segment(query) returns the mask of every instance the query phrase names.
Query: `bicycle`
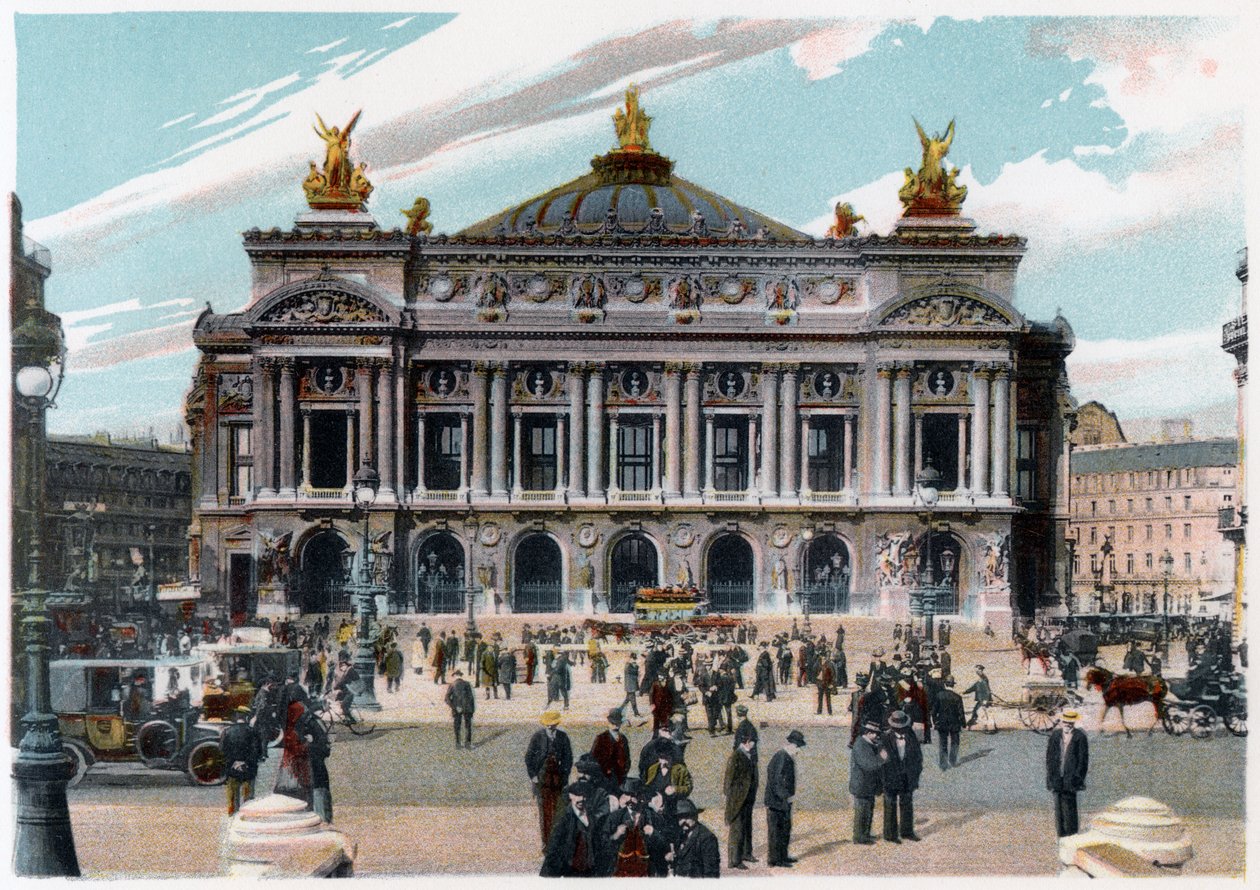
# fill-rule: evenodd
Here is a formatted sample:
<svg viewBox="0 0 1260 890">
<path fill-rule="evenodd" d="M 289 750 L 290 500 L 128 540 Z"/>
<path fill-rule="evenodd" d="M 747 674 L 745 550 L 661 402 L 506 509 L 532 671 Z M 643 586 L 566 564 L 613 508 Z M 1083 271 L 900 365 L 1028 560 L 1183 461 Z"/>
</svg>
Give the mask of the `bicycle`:
<svg viewBox="0 0 1260 890">
<path fill-rule="evenodd" d="M 311 701 L 311 710 L 327 732 L 337 725 L 344 726 L 353 734 L 359 736 L 369 736 L 376 729 L 376 723 L 367 719 L 364 714 L 356 705 L 352 704 L 347 712 L 340 703 L 323 698 Z"/>
</svg>

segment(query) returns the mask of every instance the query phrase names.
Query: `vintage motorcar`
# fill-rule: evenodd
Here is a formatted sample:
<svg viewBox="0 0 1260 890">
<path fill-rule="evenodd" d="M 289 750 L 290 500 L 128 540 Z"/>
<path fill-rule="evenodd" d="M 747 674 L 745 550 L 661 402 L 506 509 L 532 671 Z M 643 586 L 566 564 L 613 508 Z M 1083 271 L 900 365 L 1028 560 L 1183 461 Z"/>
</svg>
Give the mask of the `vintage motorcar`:
<svg viewBox="0 0 1260 890">
<path fill-rule="evenodd" d="M 205 665 L 203 656 L 184 656 L 172 658 L 74 659 L 53 661 L 50 665 L 51 704 L 58 719 L 64 748 L 76 768 L 69 784 L 76 785 L 96 762 L 140 762 L 152 769 L 182 770 L 193 785 L 214 785 L 224 781 L 224 762 L 220 739 L 222 726 L 202 723 L 200 708 Z"/>
<path fill-rule="evenodd" d="M 252 707 L 255 691 L 270 676 L 281 682 L 299 670 L 301 654 L 299 650 L 284 647 L 252 644 L 205 644 L 194 649 L 194 655 L 200 654 L 207 662 L 202 695 L 202 707 L 205 719 L 209 721 L 228 721 L 234 708 L 241 706 Z"/>
</svg>

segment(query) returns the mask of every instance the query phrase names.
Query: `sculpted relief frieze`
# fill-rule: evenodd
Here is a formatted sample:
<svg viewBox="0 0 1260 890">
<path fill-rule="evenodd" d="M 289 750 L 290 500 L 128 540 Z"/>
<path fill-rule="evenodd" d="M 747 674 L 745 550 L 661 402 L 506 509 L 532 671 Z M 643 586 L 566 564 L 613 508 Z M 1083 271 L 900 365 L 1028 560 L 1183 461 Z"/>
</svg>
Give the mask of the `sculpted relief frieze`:
<svg viewBox="0 0 1260 890">
<path fill-rule="evenodd" d="M 383 323 L 387 321 L 381 310 L 367 300 L 349 293 L 329 290 L 293 295 L 281 301 L 260 318 L 262 323 L 332 324 L 361 323 Z"/>
<path fill-rule="evenodd" d="M 931 297 L 923 297 L 909 302 L 895 310 L 884 319 L 884 324 L 946 328 L 959 327 L 1008 327 L 1011 322 L 994 308 L 975 299 L 952 295 L 942 295 Z"/>
</svg>

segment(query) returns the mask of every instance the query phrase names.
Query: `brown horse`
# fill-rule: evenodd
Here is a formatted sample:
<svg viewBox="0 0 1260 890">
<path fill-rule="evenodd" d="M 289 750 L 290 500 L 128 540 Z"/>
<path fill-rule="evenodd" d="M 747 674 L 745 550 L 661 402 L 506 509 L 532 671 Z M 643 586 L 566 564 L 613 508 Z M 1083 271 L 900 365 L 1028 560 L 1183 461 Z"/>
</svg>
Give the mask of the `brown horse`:
<svg viewBox="0 0 1260 890">
<path fill-rule="evenodd" d="M 1162 678 L 1152 675 L 1116 675 L 1104 668 L 1094 666 L 1088 670 L 1085 678 L 1087 687 L 1094 687 L 1101 690 L 1105 706 L 1100 723 L 1100 734 L 1109 710 L 1113 707 L 1118 708 L 1122 724 L 1128 737 L 1132 736 L 1124 720 L 1124 710 L 1125 706 L 1149 701 L 1155 706 L 1156 720 L 1148 730 L 1148 734 L 1153 733 L 1154 726 L 1160 722 L 1164 714 L 1164 698 L 1168 691 L 1167 685 Z"/>
<path fill-rule="evenodd" d="M 1014 639 L 1021 652 L 1022 663 L 1025 672 L 1029 672 L 1032 659 L 1036 658 L 1041 665 L 1043 673 L 1048 675 L 1050 671 L 1050 664 L 1051 652 L 1047 646 L 1018 633 L 1014 633 Z"/>
</svg>

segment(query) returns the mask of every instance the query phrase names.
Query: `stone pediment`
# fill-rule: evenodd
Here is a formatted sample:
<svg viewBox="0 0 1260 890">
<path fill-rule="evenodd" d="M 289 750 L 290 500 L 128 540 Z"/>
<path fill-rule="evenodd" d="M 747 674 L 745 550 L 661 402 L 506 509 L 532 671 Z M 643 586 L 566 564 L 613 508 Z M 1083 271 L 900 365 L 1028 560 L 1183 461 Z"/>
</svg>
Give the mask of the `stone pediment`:
<svg viewBox="0 0 1260 890">
<path fill-rule="evenodd" d="M 282 287 L 263 298 L 248 312 L 248 321 L 252 324 L 310 326 L 357 325 L 396 325 L 399 321 L 399 312 L 384 298 L 365 285 L 333 276 L 326 269 L 319 276 Z"/>
<path fill-rule="evenodd" d="M 880 327 L 916 328 L 928 330 L 993 329 L 1018 329 L 1024 324 L 1017 311 L 1002 299 L 973 286 L 960 283 L 934 283 L 917 288 L 894 301 L 882 313 L 878 323 Z"/>
</svg>

